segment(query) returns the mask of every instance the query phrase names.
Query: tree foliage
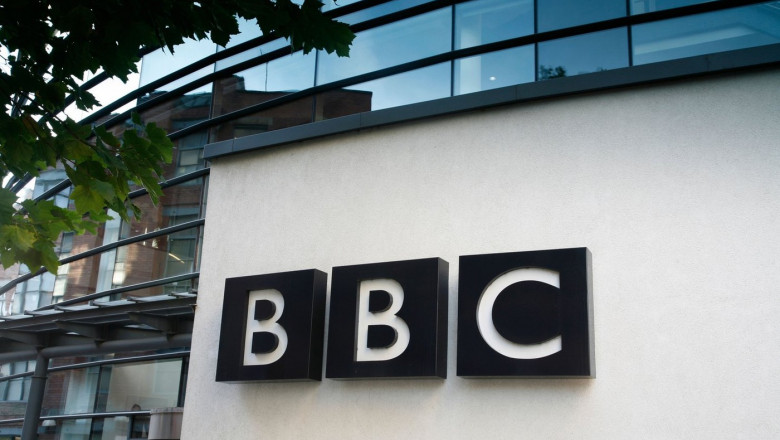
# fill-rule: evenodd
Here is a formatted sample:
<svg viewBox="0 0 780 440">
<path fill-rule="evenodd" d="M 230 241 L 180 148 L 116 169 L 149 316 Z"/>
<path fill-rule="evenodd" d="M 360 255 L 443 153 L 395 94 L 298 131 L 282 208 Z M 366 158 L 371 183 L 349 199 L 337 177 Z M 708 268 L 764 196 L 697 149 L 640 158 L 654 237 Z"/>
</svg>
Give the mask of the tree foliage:
<svg viewBox="0 0 780 440">
<path fill-rule="evenodd" d="M 0 119 L 0 176 L 38 176 L 41 171 L 57 167 L 64 169 L 73 185 L 70 197 L 76 210 L 64 209 L 49 201 L 18 201 L 15 192 L 0 187 L 0 262 L 5 268 L 19 261 L 34 271 L 42 266 L 55 273 L 58 262 L 53 246 L 60 233 L 66 231 L 94 231 L 98 224 L 107 220 L 106 208 L 115 211 L 126 220 L 141 213 L 127 197 L 132 184 L 145 187 L 154 202 L 161 196 L 162 165 L 171 161 L 172 145 L 165 132 L 153 124 L 144 124 L 136 114 L 129 128 L 119 137 L 98 126 L 81 126 L 61 112 L 70 98 L 80 110 L 88 110 L 97 104 L 95 97 L 79 87 L 87 72 L 102 72 L 125 81 L 135 71 L 141 48 L 163 47 L 171 51 L 186 39 L 210 39 L 223 47 L 239 31 L 237 17 L 256 21 L 264 34 L 274 33 L 289 39 L 294 50 L 320 49 L 346 56 L 354 36 L 347 26 L 322 15 L 320 0 L 305 0 L 299 5 L 287 0 L 3 0 L 0 4 L 0 41 L 5 59 L 0 61 L 0 99 L 4 99 Z"/>
</svg>

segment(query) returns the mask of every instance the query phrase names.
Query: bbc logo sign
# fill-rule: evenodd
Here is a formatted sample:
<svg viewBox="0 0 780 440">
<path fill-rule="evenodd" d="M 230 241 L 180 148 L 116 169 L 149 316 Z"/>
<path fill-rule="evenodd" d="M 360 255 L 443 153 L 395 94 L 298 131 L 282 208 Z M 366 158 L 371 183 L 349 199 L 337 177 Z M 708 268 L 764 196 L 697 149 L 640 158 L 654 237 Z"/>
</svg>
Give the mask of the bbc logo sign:
<svg viewBox="0 0 780 440">
<path fill-rule="evenodd" d="M 590 253 L 586 248 L 461 256 L 459 263 L 457 342 L 457 375 L 467 377 L 595 377 Z M 423 259 L 336 267 L 332 269 L 326 376 L 333 379 L 400 378 L 446 378 L 447 347 L 448 263 L 440 258 Z M 216 380 L 226 382 L 320 380 L 322 368 L 327 275 L 317 269 L 226 279 Z"/>
</svg>

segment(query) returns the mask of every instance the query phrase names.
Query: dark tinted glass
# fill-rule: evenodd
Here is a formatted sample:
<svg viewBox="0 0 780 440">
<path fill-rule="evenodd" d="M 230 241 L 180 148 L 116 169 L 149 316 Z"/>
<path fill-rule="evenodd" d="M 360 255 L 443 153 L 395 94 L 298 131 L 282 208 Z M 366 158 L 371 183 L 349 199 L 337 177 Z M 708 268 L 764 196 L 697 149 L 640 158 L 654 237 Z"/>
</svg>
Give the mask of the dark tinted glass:
<svg viewBox="0 0 780 440">
<path fill-rule="evenodd" d="M 455 95 L 470 93 L 534 81 L 534 49 L 532 45 L 528 45 L 456 60 L 455 65 Z"/>
<path fill-rule="evenodd" d="M 765 45 L 780 43 L 780 1 L 667 20 L 634 26 L 632 30 L 633 56 L 634 64 L 643 64 L 698 55 Z"/>
<path fill-rule="evenodd" d="M 478 0 L 455 5 L 455 49 L 470 47 L 517 37 L 532 34 L 534 30 L 533 21 L 533 0 Z"/>
<path fill-rule="evenodd" d="M 628 52 L 627 31 L 625 27 L 607 30 L 539 43 L 539 65 L 538 78 L 542 80 L 619 68 L 628 66 Z"/>
<path fill-rule="evenodd" d="M 626 0 L 538 0 L 538 31 L 542 32 L 605 20 L 620 17 L 626 15 Z"/>
<path fill-rule="evenodd" d="M 312 122 L 312 110 L 313 100 L 310 96 L 291 102 L 274 106 L 268 109 L 260 110 L 245 116 L 233 119 L 211 129 L 211 141 L 214 142 L 252 135 Z M 258 101 L 256 103 L 266 102 L 286 96 L 289 92 L 262 92 L 257 94 L 252 98 Z M 220 104 L 215 98 L 215 105 Z"/>
</svg>

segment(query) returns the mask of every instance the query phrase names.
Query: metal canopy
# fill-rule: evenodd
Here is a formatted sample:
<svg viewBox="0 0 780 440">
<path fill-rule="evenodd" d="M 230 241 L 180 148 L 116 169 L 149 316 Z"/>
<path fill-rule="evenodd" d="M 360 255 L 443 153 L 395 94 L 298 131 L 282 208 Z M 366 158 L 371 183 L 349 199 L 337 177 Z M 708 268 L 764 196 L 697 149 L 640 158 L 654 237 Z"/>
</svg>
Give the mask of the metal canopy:
<svg viewBox="0 0 780 440">
<path fill-rule="evenodd" d="M 0 363 L 32 359 L 42 355 L 48 358 L 79 355 L 180 347 L 190 345 L 197 294 L 174 294 L 101 302 L 94 301 L 84 305 L 58 306 L 47 310 L 29 311 L 24 314 L 0 317 Z"/>
</svg>

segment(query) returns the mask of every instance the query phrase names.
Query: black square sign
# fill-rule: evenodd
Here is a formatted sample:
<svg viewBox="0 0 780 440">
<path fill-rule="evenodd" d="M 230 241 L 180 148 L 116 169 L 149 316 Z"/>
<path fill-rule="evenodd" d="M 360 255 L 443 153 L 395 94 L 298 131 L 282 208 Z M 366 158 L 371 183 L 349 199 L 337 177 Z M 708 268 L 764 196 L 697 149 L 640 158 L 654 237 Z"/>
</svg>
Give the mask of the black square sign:
<svg viewBox="0 0 780 440">
<path fill-rule="evenodd" d="M 438 258 L 337 267 L 333 268 L 331 292 L 326 377 L 342 379 L 398 377 L 446 377 L 447 330 L 448 262 Z"/>
<path fill-rule="evenodd" d="M 316 269 L 290 272 L 231 278 L 226 278 L 216 380 L 226 382 L 310 380 L 321 380 L 326 287 L 327 275 Z"/>
<path fill-rule="evenodd" d="M 458 301 L 458 330 L 457 375 L 465 376 L 595 377 L 590 251 L 586 248 L 565 249 L 465 256 L 460 257 Z"/>
</svg>

